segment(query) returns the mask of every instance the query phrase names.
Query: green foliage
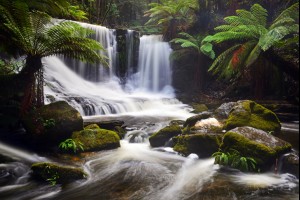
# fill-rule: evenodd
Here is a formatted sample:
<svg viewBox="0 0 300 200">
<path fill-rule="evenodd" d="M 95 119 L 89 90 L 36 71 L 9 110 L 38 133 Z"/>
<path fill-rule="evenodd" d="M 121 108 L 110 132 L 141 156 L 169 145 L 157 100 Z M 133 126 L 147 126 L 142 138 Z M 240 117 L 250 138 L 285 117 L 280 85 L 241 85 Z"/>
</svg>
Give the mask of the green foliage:
<svg viewBox="0 0 300 200">
<path fill-rule="evenodd" d="M 145 16 L 149 16 L 150 20 L 146 23 L 146 25 L 153 24 L 164 27 L 163 28 L 163 34 L 165 35 L 168 30 L 175 27 L 176 31 L 186 31 L 188 27 L 189 27 L 195 22 L 196 18 L 195 11 L 199 10 L 199 5 L 197 0 L 161 0 L 160 3 L 151 3 L 148 5 L 152 8 L 145 12 Z"/>
<path fill-rule="evenodd" d="M 9 60 L 4 59 L 0 59 L 0 75 L 6 75 L 18 73 L 23 66 L 24 65 L 23 61 L 18 61 L 13 59 Z"/>
<path fill-rule="evenodd" d="M 44 127 L 49 129 L 50 128 L 54 127 L 56 122 L 55 121 L 54 119 L 48 119 L 50 120 L 45 120 L 43 123 L 43 125 Z"/>
<path fill-rule="evenodd" d="M 195 51 L 199 54 L 203 53 L 203 54 L 208 56 L 212 59 L 216 58 L 215 57 L 215 54 L 213 50 L 213 45 L 209 43 L 207 43 L 204 45 L 202 45 L 202 41 L 204 37 L 204 36 L 199 34 L 194 36 L 184 32 L 179 33 L 179 35 L 183 37 L 181 38 L 176 38 L 170 41 L 176 44 L 181 44 L 181 47 L 184 48 L 189 48 Z"/>
<path fill-rule="evenodd" d="M 242 71 L 253 65 L 263 53 L 274 47 L 284 39 L 290 38 L 294 34 L 299 35 L 299 26 L 298 22 L 299 18 L 299 3 L 296 3 L 285 10 L 274 20 L 269 27 L 267 24 L 268 11 L 258 4 L 254 4 L 250 9 L 250 11 L 244 10 L 236 10 L 236 16 L 224 17 L 225 25 L 221 25 L 215 28 L 217 32 L 216 34 L 208 36 L 202 42 L 204 48 L 208 48 L 207 44 L 213 43 L 217 44 L 227 42 L 231 44 L 231 47 L 218 56 L 212 65 L 209 70 L 214 74 L 217 74 L 220 78 L 224 78 L 228 80 L 232 78 L 237 77 L 241 74 L 240 71 Z"/>
<path fill-rule="evenodd" d="M 48 177 L 46 181 L 48 181 L 50 185 L 54 186 L 56 185 L 58 180 L 59 180 L 59 176 L 57 172 L 53 170 L 52 169 L 50 165 L 46 165 L 45 170 L 44 168 L 44 172 L 49 178 Z"/>
<path fill-rule="evenodd" d="M 22 1 L 19 1 L 12 3 L 5 0 L 3 4 L 0 4 L 0 31 L 3 31 L 5 36 L 8 41 L 7 44 L 16 48 L 20 55 L 35 56 L 42 58 L 48 56 L 61 54 L 73 58 L 91 62 L 98 62 L 100 61 L 106 63 L 106 57 L 99 55 L 98 51 L 104 50 L 101 44 L 86 37 L 93 33 L 93 32 L 82 27 L 78 24 L 73 22 L 66 22 L 66 21 L 56 24 L 51 24 L 51 17 L 44 12 L 36 11 L 31 11 L 28 5 Z"/>
<path fill-rule="evenodd" d="M 75 153 L 79 150 L 84 151 L 84 149 L 83 144 L 79 141 L 75 141 L 72 139 L 69 139 L 65 140 L 66 141 L 60 143 L 59 146 L 60 149 L 67 152 L 72 151 Z"/>
<path fill-rule="evenodd" d="M 257 163 L 254 158 L 248 157 L 244 157 L 237 151 L 233 149 L 232 148 L 230 152 L 220 152 L 222 151 L 217 152 L 212 155 L 215 159 L 215 164 L 217 164 L 231 167 L 246 172 L 256 172 L 260 170 L 258 169 L 257 168 Z"/>
</svg>

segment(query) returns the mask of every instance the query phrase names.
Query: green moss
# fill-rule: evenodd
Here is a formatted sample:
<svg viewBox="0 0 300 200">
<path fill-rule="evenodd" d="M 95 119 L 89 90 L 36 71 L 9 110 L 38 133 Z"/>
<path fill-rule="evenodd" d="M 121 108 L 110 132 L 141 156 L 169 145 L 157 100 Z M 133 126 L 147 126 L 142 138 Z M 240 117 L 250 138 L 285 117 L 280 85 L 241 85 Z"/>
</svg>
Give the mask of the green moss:
<svg viewBox="0 0 300 200">
<path fill-rule="evenodd" d="M 187 156 L 192 153 L 196 153 L 199 157 L 203 158 L 210 157 L 214 152 L 218 151 L 220 145 L 222 140 L 223 135 L 219 134 L 218 134 L 197 133 L 199 134 L 181 136 L 175 137 L 173 140 L 175 145 L 174 146 L 174 150 L 186 156 Z"/>
<path fill-rule="evenodd" d="M 173 126 L 168 126 L 164 128 L 158 132 L 152 135 L 149 139 L 150 143 L 152 147 L 157 147 L 164 146 L 166 142 L 170 140 L 171 138 L 180 134 L 181 134 L 181 130 L 180 126 L 176 125 L 171 125 Z"/>
<path fill-rule="evenodd" d="M 275 157 L 277 153 L 276 150 L 271 148 L 267 146 L 248 139 L 242 135 L 234 132 L 228 132 L 224 135 L 223 142 L 220 147 L 224 152 L 230 151 L 230 149 L 234 149 L 238 151 L 242 156 L 254 158 L 257 162 L 259 164 L 267 163 Z"/>
<path fill-rule="evenodd" d="M 82 169 L 69 167 L 61 166 L 51 163 L 36 163 L 31 166 L 33 177 L 39 180 L 46 181 L 50 181 L 55 183 L 63 183 L 61 184 L 71 183 L 74 181 L 86 178 L 88 176 L 87 175 Z"/>
<path fill-rule="evenodd" d="M 87 126 L 83 129 L 100 129 L 100 127 L 96 124 L 91 124 Z"/>
<path fill-rule="evenodd" d="M 238 106 L 240 107 L 235 107 L 231 112 L 228 118 L 225 123 L 224 128 L 224 129 L 229 130 L 238 127 L 248 126 L 252 127 L 269 132 L 279 132 L 281 128 L 281 125 L 279 120 L 275 113 L 274 113 L 266 108 L 252 101 L 244 101 Z"/>
<path fill-rule="evenodd" d="M 23 125 L 26 131 L 32 138 L 32 142 L 40 148 L 46 148 L 50 146 L 57 146 L 60 142 L 65 140 L 71 136 L 74 131 L 78 131 L 83 129 L 83 120 L 79 112 L 68 104 L 67 102 L 55 102 L 55 103 L 47 105 L 32 111 L 24 116 L 22 120 Z"/>
<path fill-rule="evenodd" d="M 79 142 L 83 143 L 84 151 L 88 152 L 93 151 L 97 151 L 109 149 L 112 149 L 120 147 L 120 138 L 116 132 L 108 130 L 102 129 L 86 129 L 81 131 L 73 133 L 72 138 L 75 142 Z"/>
<path fill-rule="evenodd" d="M 198 113 L 205 112 L 209 110 L 207 106 L 204 104 L 199 104 L 193 103 L 192 106 L 194 110 L 193 113 Z"/>
<path fill-rule="evenodd" d="M 184 122 L 184 127 L 190 126 L 191 127 L 195 126 L 195 124 L 199 121 L 204 120 L 202 119 L 207 119 L 211 117 L 211 113 L 205 112 L 203 113 L 202 113 L 198 115 L 193 116 L 187 119 L 185 123 Z"/>
<path fill-rule="evenodd" d="M 114 130 L 115 130 L 115 132 L 119 135 L 120 139 L 123 139 L 125 137 L 126 133 L 127 133 L 125 129 L 119 126 L 116 126 Z"/>
</svg>

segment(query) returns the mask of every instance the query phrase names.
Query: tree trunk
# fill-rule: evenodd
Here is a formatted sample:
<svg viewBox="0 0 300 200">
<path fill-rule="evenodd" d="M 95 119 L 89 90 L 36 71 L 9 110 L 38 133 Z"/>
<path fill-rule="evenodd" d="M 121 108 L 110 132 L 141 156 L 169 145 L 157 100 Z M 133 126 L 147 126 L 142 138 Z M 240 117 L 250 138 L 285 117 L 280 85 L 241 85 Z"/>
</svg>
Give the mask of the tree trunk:
<svg viewBox="0 0 300 200">
<path fill-rule="evenodd" d="M 40 105 L 39 106 L 43 105 L 43 102 L 39 102 L 37 100 L 37 93 L 38 89 L 36 87 L 36 78 L 35 74 L 37 74 L 39 70 L 42 70 L 42 64 L 41 57 L 35 56 L 29 56 L 26 58 L 26 62 L 25 66 L 21 72 L 20 75 L 25 82 L 25 86 L 23 99 L 21 103 L 21 111 L 20 109 L 21 115 L 27 114 L 26 113 L 34 106 Z M 42 89 L 40 92 L 39 90 L 39 96 L 44 96 L 43 91 Z M 44 84 L 39 81 L 42 86 Z M 42 99 L 38 98 L 39 100 L 40 101 Z"/>
</svg>

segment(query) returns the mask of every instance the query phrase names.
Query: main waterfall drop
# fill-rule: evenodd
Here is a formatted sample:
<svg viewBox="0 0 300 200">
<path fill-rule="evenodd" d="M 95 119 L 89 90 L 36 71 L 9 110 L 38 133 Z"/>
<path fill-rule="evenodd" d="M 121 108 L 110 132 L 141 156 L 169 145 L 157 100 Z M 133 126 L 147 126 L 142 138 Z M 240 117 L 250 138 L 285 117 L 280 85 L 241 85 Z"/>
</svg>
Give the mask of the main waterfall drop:
<svg viewBox="0 0 300 200">
<path fill-rule="evenodd" d="M 66 101 L 80 112 L 83 116 L 104 115 L 155 115 L 161 115 L 174 118 L 184 119 L 190 116 L 188 107 L 176 99 L 171 84 L 171 68 L 169 56 L 172 51 L 168 43 L 162 41 L 161 36 L 144 36 L 140 39 L 138 67 L 130 66 L 133 62 L 134 58 L 130 42 L 133 42 L 131 35 L 133 31 L 128 31 L 128 39 L 126 46 L 131 47 L 126 54 L 126 68 L 128 71 L 125 78 L 126 82 L 122 83 L 117 75 L 119 65 L 117 60 L 119 56 L 116 31 L 99 26 L 81 23 L 85 27 L 89 28 L 95 31 L 93 38 L 101 43 L 107 52 L 99 52 L 110 58 L 110 68 L 106 68 L 100 64 L 92 65 L 72 60 L 59 57 L 51 57 L 44 59 L 45 69 L 45 80 L 46 84 L 45 91 L 47 103 L 60 100 Z"/>
<path fill-rule="evenodd" d="M 140 40 L 139 68 L 139 76 L 138 87 L 147 91 L 155 92 L 159 92 L 163 91 L 167 87 L 171 87 L 172 82 L 171 77 L 172 77 L 171 66 L 169 59 L 170 55 L 172 51 L 168 43 L 162 41 L 162 36 L 153 35 L 155 36 L 143 36 Z"/>
</svg>

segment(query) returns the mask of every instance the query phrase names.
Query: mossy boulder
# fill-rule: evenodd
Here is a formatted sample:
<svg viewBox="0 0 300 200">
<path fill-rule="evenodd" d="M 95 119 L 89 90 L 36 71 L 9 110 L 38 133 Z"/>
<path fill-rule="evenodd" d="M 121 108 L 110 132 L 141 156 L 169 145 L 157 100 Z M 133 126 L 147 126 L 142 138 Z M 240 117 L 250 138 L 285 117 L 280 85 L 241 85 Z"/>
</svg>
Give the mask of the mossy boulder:
<svg viewBox="0 0 300 200">
<path fill-rule="evenodd" d="M 115 132 L 119 135 L 120 139 L 123 139 L 125 137 L 126 133 L 127 133 L 125 129 L 120 126 L 116 126 L 114 125 L 122 124 L 124 123 L 120 121 L 119 120 L 116 124 L 115 122 L 117 121 L 113 122 L 110 122 L 115 124 L 113 125 L 112 126 L 108 125 L 110 126 L 106 126 L 110 129 L 103 128 L 103 129 L 110 130 Z M 85 129 L 100 129 L 99 125 L 97 124 L 92 124 L 85 126 L 84 130 Z"/>
<path fill-rule="evenodd" d="M 82 169 L 78 168 L 69 167 L 65 166 L 61 166 L 53 163 L 36 163 L 31 166 L 32 174 L 33 178 L 34 178 L 41 181 L 49 182 L 52 184 L 66 184 L 71 183 L 77 180 L 86 179 L 87 175 Z"/>
<path fill-rule="evenodd" d="M 52 146 L 56 146 L 62 141 L 70 137 L 74 131 L 78 131 L 83 129 L 83 121 L 82 117 L 78 111 L 72 107 L 66 102 L 61 101 L 52 104 L 46 105 L 31 112 L 24 116 L 22 120 L 23 125 L 27 133 L 28 133 L 32 136 L 33 140 L 38 146 L 43 147 Z"/>
<path fill-rule="evenodd" d="M 78 142 L 82 143 L 83 148 L 85 152 L 89 152 L 105 150 L 114 149 L 120 147 L 120 138 L 116 132 L 108 130 L 102 129 L 84 129 L 86 130 L 78 131 L 73 133 L 72 138 L 75 142 L 80 143 Z"/>
<path fill-rule="evenodd" d="M 213 115 L 209 112 L 204 112 L 198 115 L 193 116 L 187 119 L 185 123 L 184 122 L 184 127 L 188 127 L 187 126 L 191 127 L 195 126 L 195 124 L 199 121 L 203 119 L 207 119 L 211 117 Z"/>
<path fill-rule="evenodd" d="M 275 113 L 268 109 L 252 101 L 244 100 L 246 101 L 239 101 L 237 105 L 233 107 L 229 114 L 229 116 L 224 125 L 224 129 L 229 130 L 233 129 L 237 127 L 249 126 L 254 128 L 263 130 L 269 132 L 279 132 L 281 129 L 281 124 L 278 118 Z"/>
<path fill-rule="evenodd" d="M 174 150 L 185 156 L 187 156 L 193 153 L 197 154 L 200 158 L 205 158 L 210 157 L 213 153 L 217 152 L 222 141 L 223 134 L 200 133 L 196 133 L 198 134 L 180 136 L 176 137 L 173 138 L 174 146 Z"/>
<path fill-rule="evenodd" d="M 194 103 L 191 105 L 194 110 L 191 112 L 195 113 L 199 113 L 206 112 L 209 110 L 207 106 L 204 104 L 200 104 Z"/>
<path fill-rule="evenodd" d="M 102 121 L 91 119 L 93 120 L 87 121 L 84 122 L 84 126 L 86 126 L 94 124 L 98 125 L 100 128 L 108 130 L 115 130 L 116 127 L 121 127 L 123 126 L 125 122 L 123 121 L 118 120 Z"/>
<path fill-rule="evenodd" d="M 116 126 L 114 129 L 115 132 L 119 135 L 120 139 L 124 139 L 124 138 L 127 133 L 127 131 L 123 128 L 120 126 Z"/>
<path fill-rule="evenodd" d="M 242 156 L 247 157 L 251 157 L 255 159 L 260 166 L 265 167 L 271 166 L 275 163 L 275 159 L 280 157 L 281 155 L 291 151 L 292 145 L 264 131 L 250 127 L 239 127 L 229 131 L 224 135 L 222 144 L 220 145 L 221 150 L 225 152 L 230 151 L 230 149 L 234 149 L 238 151 Z"/>
<path fill-rule="evenodd" d="M 230 111 L 234 108 L 233 107 L 237 105 L 239 103 L 235 102 L 227 102 L 229 103 L 224 103 L 214 111 L 214 113 L 215 117 L 216 117 L 221 120 L 227 119 L 229 116 Z"/>
<path fill-rule="evenodd" d="M 84 127 L 84 129 L 100 129 L 100 127 L 96 124 L 91 124 L 89 125 Z"/>
<path fill-rule="evenodd" d="M 180 134 L 181 134 L 181 130 L 180 126 L 176 125 L 171 125 L 173 126 L 168 126 L 162 129 L 156 133 L 153 134 L 149 139 L 150 145 L 153 147 L 160 147 L 165 145 L 171 138 Z"/>
</svg>

